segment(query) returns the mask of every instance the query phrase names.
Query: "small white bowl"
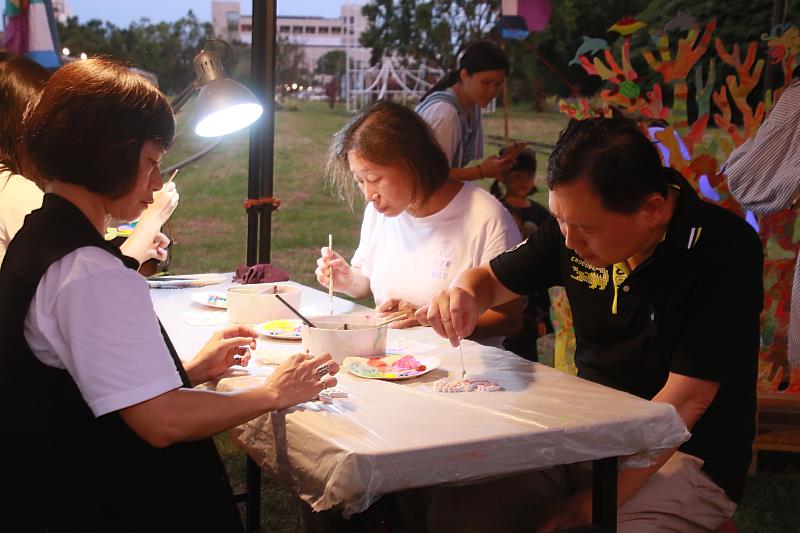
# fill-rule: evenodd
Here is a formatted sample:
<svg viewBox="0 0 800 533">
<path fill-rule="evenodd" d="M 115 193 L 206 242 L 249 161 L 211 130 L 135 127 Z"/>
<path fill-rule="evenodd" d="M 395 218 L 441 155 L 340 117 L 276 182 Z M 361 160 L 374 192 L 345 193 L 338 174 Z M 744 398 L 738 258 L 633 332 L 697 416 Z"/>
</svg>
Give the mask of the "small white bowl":
<svg viewBox="0 0 800 533">
<path fill-rule="evenodd" d="M 274 296 L 277 294 L 293 307 L 299 310 L 301 299 L 301 288 L 294 285 L 279 283 L 263 283 L 230 287 L 227 291 L 227 305 L 229 322 L 240 324 L 256 324 L 272 320 L 288 318 L 295 318 L 295 314 Z"/>
<path fill-rule="evenodd" d="M 360 314 L 347 314 L 345 315 L 331 315 L 312 317 L 307 317 L 316 327 L 312 328 L 304 324 L 302 330 L 302 342 L 303 348 L 312 354 L 317 355 L 324 352 L 329 352 L 335 361 L 342 363 L 345 357 L 356 356 L 362 357 L 381 356 L 386 354 L 387 335 L 388 325 L 375 326 L 382 318 L 372 315 Z"/>
</svg>

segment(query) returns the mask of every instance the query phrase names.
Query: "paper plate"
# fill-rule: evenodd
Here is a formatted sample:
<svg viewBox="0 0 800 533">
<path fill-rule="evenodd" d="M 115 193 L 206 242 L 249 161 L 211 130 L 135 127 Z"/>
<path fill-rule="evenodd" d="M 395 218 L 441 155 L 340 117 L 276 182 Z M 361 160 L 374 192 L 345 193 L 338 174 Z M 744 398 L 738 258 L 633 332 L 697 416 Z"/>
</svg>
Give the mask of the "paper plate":
<svg viewBox="0 0 800 533">
<path fill-rule="evenodd" d="M 301 340 L 302 321 L 298 319 L 279 319 L 266 322 L 261 324 L 256 327 L 260 334 L 272 338 L 290 340 Z"/>
<path fill-rule="evenodd" d="M 348 357 L 344 359 L 343 366 L 347 371 L 356 376 L 368 379 L 401 380 L 414 378 L 425 374 L 438 367 L 441 361 L 438 357 L 428 356 L 416 356 L 399 354 L 380 357 L 367 358 L 357 357 Z"/>
<path fill-rule="evenodd" d="M 224 309 L 227 308 L 227 295 L 223 292 L 199 292 L 190 294 L 191 299 L 197 303 L 207 306 Z"/>
<path fill-rule="evenodd" d="M 223 283 L 229 280 L 229 276 L 224 274 L 210 273 L 208 274 L 167 275 L 165 276 L 153 276 L 147 279 L 148 285 L 152 288 L 183 288 L 198 287 Z"/>
</svg>

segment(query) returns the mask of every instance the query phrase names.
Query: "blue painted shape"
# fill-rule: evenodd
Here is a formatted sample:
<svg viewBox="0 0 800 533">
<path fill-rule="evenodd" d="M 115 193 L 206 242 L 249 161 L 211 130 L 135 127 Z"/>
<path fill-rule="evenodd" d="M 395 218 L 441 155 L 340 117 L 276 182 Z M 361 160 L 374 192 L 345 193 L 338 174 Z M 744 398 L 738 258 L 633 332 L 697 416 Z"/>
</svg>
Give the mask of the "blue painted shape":
<svg viewBox="0 0 800 533">
<path fill-rule="evenodd" d="M 753 212 L 748 210 L 745 215 L 745 220 L 754 228 L 757 233 L 760 233 L 760 227 L 758 223 L 757 218 Z"/>
<path fill-rule="evenodd" d="M 706 198 L 713 201 L 717 202 L 721 200 L 721 196 L 711 185 L 706 175 L 701 175 L 699 179 L 699 188 L 702 195 Z"/>
</svg>

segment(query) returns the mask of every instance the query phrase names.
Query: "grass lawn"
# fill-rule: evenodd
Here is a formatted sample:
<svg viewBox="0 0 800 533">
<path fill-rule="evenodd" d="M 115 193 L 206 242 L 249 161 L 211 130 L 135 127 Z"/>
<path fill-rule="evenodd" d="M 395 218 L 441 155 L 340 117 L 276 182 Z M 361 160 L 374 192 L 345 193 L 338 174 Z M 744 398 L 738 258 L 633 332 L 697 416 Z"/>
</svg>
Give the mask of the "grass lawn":
<svg viewBox="0 0 800 533">
<path fill-rule="evenodd" d="M 349 258 L 358 244 L 362 205 L 358 204 L 353 212 L 326 189 L 323 172 L 330 136 L 347 121 L 348 117 L 341 106 L 332 111 L 323 102 L 299 102 L 296 111 L 276 111 L 275 162 L 274 166 L 275 194 L 284 203 L 273 216 L 272 261 L 290 272 L 293 280 L 313 286 L 317 283 L 313 274 L 320 247 L 327 244 L 327 233 L 333 233 L 335 248 Z M 225 138 L 206 158 L 184 168 L 175 180 L 182 198 L 173 219 L 176 245 L 173 250 L 172 269 L 175 273 L 230 271 L 237 265 L 245 262 L 245 214 L 242 204 L 247 192 L 248 137 L 245 132 Z M 786 454 L 761 454 L 759 474 L 749 479 L 745 500 L 734 518 L 740 532 L 800 532 L 800 459 Z M 289 532 L 300 530 L 299 515 L 289 493 L 273 480 L 264 480 L 262 531 Z M 567 118 L 557 114 L 535 114 L 520 105 L 510 110 L 510 137 L 553 143 Z M 217 441 L 237 491 L 244 488 L 244 456 L 224 434 Z M 181 160 L 206 144 L 181 127 L 174 148 L 167 156 L 165 166 Z M 546 205 L 546 193 L 542 185 L 546 164 L 545 155 L 537 154 L 539 169 L 537 181 L 540 191 L 535 198 Z M 502 135 L 503 130 L 502 112 L 486 119 L 486 133 Z M 188 124 L 191 112 L 189 107 L 180 124 Z M 486 144 L 486 154 L 496 152 L 498 147 Z"/>
</svg>

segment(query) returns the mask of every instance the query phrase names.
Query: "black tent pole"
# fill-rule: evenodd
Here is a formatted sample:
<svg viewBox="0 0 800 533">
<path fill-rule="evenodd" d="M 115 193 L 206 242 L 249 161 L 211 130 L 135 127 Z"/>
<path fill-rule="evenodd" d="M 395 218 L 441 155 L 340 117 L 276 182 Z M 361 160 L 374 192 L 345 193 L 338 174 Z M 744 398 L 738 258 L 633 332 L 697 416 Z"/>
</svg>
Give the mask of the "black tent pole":
<svg viewBox="0 0 800 533">
<path fill-rule="evenodd" d="M 251 60 L 252 87 L 257 98 L 262 102 L 264 109 L 262 116 L 250 129 L 248 184 L 248 199 L 255 200 L 273 195 L 274 123 L 275 77 L 276 0 L 253 0 Z M 253 205 L 248 209 L 247 232 L 247 265 L 270 262 L 271 248 L 271 216 L 273 208 L 270 203 Z"/>
<path fill-rule="evenodd" d="M 262 197 L 273 197 L 274 132 L 276 71 L 276 39 L 277 25 L 276 0 L 266 0 L 266 6 L 265 21 L 266 29 L 263 59 L 264 77 L 264 97 L 263 101 L 265 121 L 263 125 L 260 184 Z M 258 257 L 259 263 L 269 263 L 271 258 L 271 217 L 273 209 L 272 204 L 266 204 L 261 212 L 261 216 L 259 232 L 259 250 Z"/>
</svg>

